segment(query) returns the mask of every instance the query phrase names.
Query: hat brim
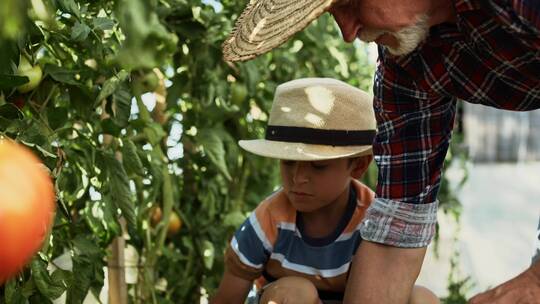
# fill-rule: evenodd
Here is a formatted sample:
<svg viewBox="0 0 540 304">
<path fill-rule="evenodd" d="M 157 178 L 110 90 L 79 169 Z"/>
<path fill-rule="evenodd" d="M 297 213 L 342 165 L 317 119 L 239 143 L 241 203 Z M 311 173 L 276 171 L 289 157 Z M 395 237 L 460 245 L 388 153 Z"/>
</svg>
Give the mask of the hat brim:
<svg viewBox="0 0 540 304">
<path fill-rule="evenodd" d="M 311 22 L 327 11 L 330 6 L 339 0 L 315 0 L 311 1 L 287 0 L 251 0 L 237 21 L 235 27 L 229 37 L 223 44 L 223 56 L 226 61 L 241 61 L 248 60 L 271 50 L 287 41 L 291 36 L 307 27 Z"/>
<path fill-rule="evenodd" d="M 239 145 L 247 151 L 261 156 L 279 159 L 301 161 L 308 161 L 327 160 L 331 159 L 352 157 L 368 155 L 372 154 L 372 145 L 356 146 L 338 146 L 316 145 L 290 142 L 274 141 L 263 139 L 257 139 L 255 140 L 240 140 Z"/>
</svg>

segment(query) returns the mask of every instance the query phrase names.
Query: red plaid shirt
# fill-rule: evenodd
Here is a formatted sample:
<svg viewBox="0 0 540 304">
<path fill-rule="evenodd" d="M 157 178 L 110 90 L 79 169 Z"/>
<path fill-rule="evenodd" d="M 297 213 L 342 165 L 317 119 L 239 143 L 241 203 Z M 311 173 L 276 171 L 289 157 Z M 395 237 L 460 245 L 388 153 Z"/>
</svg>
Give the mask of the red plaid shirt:
<svg viewBox="0 0 540 304">
<path fill-rule="evenodd" d="M 377 196 L 364 222 L 362 233 L 364 239 L 400 247 L 422 247 L 428 245 L 434 233 L 436 220 L 437 200 L 443 162 L 448 149 L 458 100 L 510 110 L 525 111 L 540 108 L 540 0 L 456 0 L 454 4 L 457 15 L 457 24 L 443 24 L 432 27 L 427 40 L 412 53 L 405 56 L 393 57 L 380 47 L 374 90 L 375 94 L 374 105 L 378 126 L 378 132 L 374 144 L 374 153 L 379 169 Z"/>
</svg>

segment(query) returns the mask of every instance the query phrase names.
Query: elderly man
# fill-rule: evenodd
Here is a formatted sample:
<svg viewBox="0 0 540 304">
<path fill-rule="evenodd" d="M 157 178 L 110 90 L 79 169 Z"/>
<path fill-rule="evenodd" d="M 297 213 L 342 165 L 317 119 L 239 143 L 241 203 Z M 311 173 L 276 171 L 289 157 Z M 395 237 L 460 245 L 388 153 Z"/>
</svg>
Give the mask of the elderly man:
<svg viewBox="0 0 540 304">
<path fill-rule="evenodd" d="M 540 1 L 534 0 L 252 0 L 237 22 L 235 30 L 223 45 L 225 59 L 229 61 L 247 60 L 268 51 L 284 42 L 325 12 L 331 12 L 341 29 L 344 41 L 350 42 L 358 38 L 365 41 L 375 41 L 379 46 L 379 57 L 374 86 L 374 107 L 378 125 L 378 132 L 374 142 L 374 151 L 379 171 L 377 196 L 367 213 L 361 232 L 364 240 L 354 260 L 345 298 L 345 303 L 406 303 L 411 289 L 419 273 L 427 246 L 433 237 L 438 203 L 436 199 L 439 188 L 442 167 L 452 133 L 457 101 L 462 100 L 508 110 L 526 111 L 540 108 Z M 536 262 L 521 275 L 492 290 L 473 298 L 471 303 L 540 303 L 540 263 Z"/>
</svg>

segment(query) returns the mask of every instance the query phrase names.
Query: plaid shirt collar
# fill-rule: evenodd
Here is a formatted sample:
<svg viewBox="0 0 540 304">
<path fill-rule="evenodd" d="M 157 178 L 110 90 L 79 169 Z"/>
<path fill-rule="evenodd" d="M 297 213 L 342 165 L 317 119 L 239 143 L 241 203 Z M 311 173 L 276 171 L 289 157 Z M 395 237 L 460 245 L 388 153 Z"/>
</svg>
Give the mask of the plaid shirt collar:
<svg viewBox="0 0 540 304">
<path fill-rule="evenodd" d="M 454 6 L 458 14 L 462 12 L 470 11 L 480 9 L 481 5 L 480 5 L 479 1 L 471 0 L 456 0 L 458 1 L 454 1 Z"/>
</svg>

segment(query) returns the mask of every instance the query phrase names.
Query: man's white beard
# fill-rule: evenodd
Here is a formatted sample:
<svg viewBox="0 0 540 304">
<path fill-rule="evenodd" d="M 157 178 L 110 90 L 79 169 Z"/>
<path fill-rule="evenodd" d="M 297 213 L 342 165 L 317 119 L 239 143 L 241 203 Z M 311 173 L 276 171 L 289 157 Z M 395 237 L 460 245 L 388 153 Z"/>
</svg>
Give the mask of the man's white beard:
<svg viewBox="0 0 540 304">
<path fill-rule="evenodd" d="M 411 26 L 406 27 L 396 32 L 391 32 L 382 30 L 368 29 L 367 28 L 360 31 L 359 39 L 366 42 L 370 42 L 374 41 L 382 35 L 387 34 L 391 35 L 396 38 L 398 45 L 397 47 L 391 47 L 385 44 L 384 46 L 392 55 L 399 56 L 408 54 L 415 50 L 418 46 L 421 43 L 425 40 L 429 33 L 428 16 L 426 15 L 422 15 L 418 17 L 418 22 Z"/>
</svg>

